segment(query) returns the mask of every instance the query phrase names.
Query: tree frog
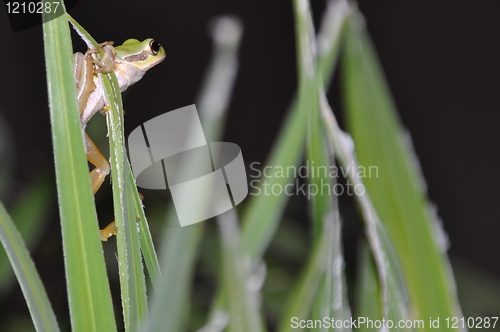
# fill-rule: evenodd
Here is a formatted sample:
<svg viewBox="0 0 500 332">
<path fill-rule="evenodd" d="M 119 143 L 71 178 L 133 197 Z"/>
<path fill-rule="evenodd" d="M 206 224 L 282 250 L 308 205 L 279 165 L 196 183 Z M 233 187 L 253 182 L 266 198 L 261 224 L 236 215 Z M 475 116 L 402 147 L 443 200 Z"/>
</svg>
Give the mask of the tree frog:
<svg viewBox="0 0 500 332">
<path fill-rule="evenodd" d="M 90 49 L 84 54 L 78 52 L 74 54 L 74 74 L 76 81 L 78 105 L 83 130 L 89 120 L 98 112 L 106 112 L 105 99 L 105 90 L 96 74 L 101 73 L 115 72 L 120 88 L 122 92 L 130 86 L 140 80 L 147 71 L 165 59 L 165 50 L 159 43 L 152 39 L 147 39 L 141 42 L 135 39 L 128 39 L 121 46 L 113 47 L 113 42 L 105 42 L 99 45 L 105 53 L 100 62 L 92 56 L 101 50 Z M 90 173 L 92 188 L 94 194 L 99 190 L 105 178 L 110 173 L 110 165 L 99 149 L 86 132 L 85 135 L 86 159 L 96 167 Z M 101 231 L 101 240 L 106 241 L 111 235 L 115 235 L 117 230 L 113 223 Z"/>
</svg>

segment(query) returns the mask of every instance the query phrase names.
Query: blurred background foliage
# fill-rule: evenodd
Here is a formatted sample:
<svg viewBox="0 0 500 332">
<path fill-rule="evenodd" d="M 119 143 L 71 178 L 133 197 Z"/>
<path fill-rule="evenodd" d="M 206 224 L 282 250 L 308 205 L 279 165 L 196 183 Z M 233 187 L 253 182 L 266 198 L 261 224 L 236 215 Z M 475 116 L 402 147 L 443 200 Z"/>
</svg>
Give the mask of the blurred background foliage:
<svg viewBox="0 0 500 332">
<path fill-rule="evenodd" d="M 498 81 L 500 74 L 497 66 L 500 5 L 494 1 L 435 2 L 426 1 L 414 3 L 358 1 L 381 60 L 404 126 L 409 129 L 418 155 L 430 198 L 436 205 L 451 246 L 450 251 L 462 311 L 466 317 L 497 316 L 500 311 L 499 219 L 500 207 L 496 204 L 498 176 Z M 239 16 L 244 27 L 239 56 L 240 68 L 228 110 L 224 139 L 241 146 L 246 163 L 265 161 L 298 85 L 297 79 L 293 8 L 290 1 L 239 3 L 229 1 L 169 3 L 153 2 L 140 8 L 126 1 L 118 8 L 108 1 L 99 2 L 104 15 L 94 16 L 95 8 L 82 1 L 71 13 L 98 41 L 153 37 L 161 42 L 167 50 L 167 60 L 124 96 L 126 114 L 126 134 L 145 121 L 159 114 L 193 103 L 201 86 L 203 75 L 210 59 L 211 43 L 206 33 L 206 26 L 215 15 L 231 13 Z M 0 40 L 12 50 L 0 54 L 6 65 L 0 78 L 0 195 L 31 251 L 63 330 L 69 325 L 59 224 L 57 213 L 41 36 L 40 27 L 14 34 L 10 33 L 4 12 L 0 17 Z M 287 299 L 314 245 L 309 219 L 312 215 L 304 197 L 291 197 L 263 259 L 267 266 L 266 280 L 262 290 L 265 318 L 271 329 L 277 327 Z M 194 280 L 191 301 L 189 331 L 204 325 L 217 289 L 221 264 L 219 238 L 216 221 L 205 222 L 198 250 L 200 257 L 193 270 Z M 353 199 L 342 195 L 338 202 L 342 219 L 346 284 L 352 290 L 361 274 L 363 224 Z M 1 331 L 31 331 L 32 327 L 24 301 L 6 261 L 3 257 L 0 261 L 0 294 L 2 298 Z M 169 193 L 144 191 L 146 211 L 156 242 L 165 227 L 165 208 Z M 343 129 L 349 129 L 345 115 L 338 111 L 343 106 L 340 86 L 342 78 L 337 72 L 326 95 Z M 103 225 L 113 218 L 110 185 L 106 185 L 96 197 L 99 220 Z M 114 244 L 113 240 L 104 244 L 113 294 L 119 295 Z M 107 155 L 104 117 L 96 117 L 88 129 Z M 313 2 L 312 7 L 316 29 L 325 10 L 325 2 Z M 354 311 L 360 301 L 353 290 L 348 295 Z M 75 50 L 83 51 L 86 47 L 74 37 Z"/>
</svg>

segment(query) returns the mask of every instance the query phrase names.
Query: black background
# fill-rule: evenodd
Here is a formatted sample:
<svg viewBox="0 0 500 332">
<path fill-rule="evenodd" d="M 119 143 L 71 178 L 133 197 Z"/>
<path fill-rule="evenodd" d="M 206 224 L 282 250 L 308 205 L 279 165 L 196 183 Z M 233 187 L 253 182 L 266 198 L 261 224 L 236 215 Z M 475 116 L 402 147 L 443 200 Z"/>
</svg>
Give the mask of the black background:
<svg viewBox="0 0 500 332">
<path fill-rule="evenodd" d="M 499 155 L 500 65 L 500 2 L 494 0 L 470 1 L 380 1 L 366 0 L 358 2 L 384 68 L 404 125 L 409 129 L 428 185 L 429 196 L 436 204 L 451 242 L 451 253 L 468 260 L 500 277 L 499 253 L 500 249 Z M 125 95 L 126 133 L 153 117 L 168 111 L 194 103 L 211 53 L 211 46 L 206 27 L 212 17 L 223 14 L 235 14 L 241 18 L 245 29 L 240 51 L 240 70 L 230 106 L 225 140 L 239 145 L 248 164 L 254 161 L 264 162 L 296 87 L 294 30 L 291 1 L 86 1 L 82 0 L 70 13 L 99 41 L 113 40 L 118 44 L 131 37 L 142 39 L 153 36 L 166 48 L 167 59 Z M 16 154 L 16 170 L 6 200 L 15 197 L 42 172 L 53 168 L 49 116 L 45 79 L 42 28 L 38 27 L 13 34 L 9 28 L 6 13 L 0 12 L 0 113 L 8 124 L 14 138 Z M 320 19 L 324 1 L 312 1 L 316 21 Z M 339 104 L 335 84 L 329 94 L 332 104 Z M 60 237 L 55 215 L 50 238 Z M 85 46 L 75 34 L 75 51 L 85 51 Z M 63 273 L 62 268 L 54 267 L 54 271 Z"/>
</svg>

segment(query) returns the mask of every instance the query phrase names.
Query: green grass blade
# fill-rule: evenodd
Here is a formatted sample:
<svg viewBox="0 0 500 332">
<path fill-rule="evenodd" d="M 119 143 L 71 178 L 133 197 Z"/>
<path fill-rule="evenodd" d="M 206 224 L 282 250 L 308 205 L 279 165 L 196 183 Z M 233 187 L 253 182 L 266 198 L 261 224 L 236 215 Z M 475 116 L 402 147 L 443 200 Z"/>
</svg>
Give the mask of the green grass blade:
<svg viewBox="0 0 500 332">
<path fill-rule="evenodd" d="M 291 323 L 292 316 L 302 320 L 308 318 L 314 303 L 313 319 L 320 319 L 334 315 L 338 319 L 350 317 L 350 311 L 346 302 L 342 268 L 343 264 L 343 256 L 341 250 L 340 221 L 337 198 L 330 190 L 323 192 L 324 185 L 332 188 L 336 181 L 328 176 L 329 172 L 317 174 L 308 178 L 309 188 L 316 193 L 310 197 L 313 217 L 314 235 L 313 250 L 301 277 L 293 290 L 286 309 L 281 321 L 280 331 L 292 331 L 298 328 Z M 319 106 L 319 97 L 322 84 L 320 77 L 321 72 L 316 68 L 316 60 L 306 58 L 314 55 L 314 41 L 310 36 L 314 35 L 311 15 L 307 1 L 294 1 L 294 11 L 296 16 L 297 40 L 300 49 L 299 53 L 299 90 L 298 105 L 309 112 L 306 149 L 307 163 L 317 169 L 323 168 L 330 169 L 330 159 L 329 150 L 324 139 Z M 333 25 L 332 19 L 337 19 L 336 26 L 340 27 L 343 23 L 344 16 L 337 14 L 342 11 L 347 12 L 347 2 L 338 2 L 330 5 L 323 21 Z M 337 27 L 337 33 L 333 35 L 338 39 L 340 31 Z M 334 55 L 330 55 L 329 62 L 333 62 Z M 335 45 L 335 39 L 328 41 Z"/>
<path fill-rule="evenodd" d="M 319 272 L 320 284 L 316 291 L 314 300 L 316 309 L 313 313 L 320 319 L 324 317 L 348 318 L 350 314 L 345 295 L 345 279 L 343 275 L 343 262 L 340 215 L 337 196 L 333 194 L 331 190 L 326 191 L 320 190 L 325 184 L 330 188 L 334 188 L 336 184 L 336 178 L 329 176 L 329 172 L 317 172 L 307 178 L 311 188 L 317 188 L 317 194 L 311 196 L 310 203 L 312 212 L 315 240 L 319 245 L 319 264 L 315 267 Z M 308 86 L 307 101 L 309 112 L 306 148 L 307 161 L 309 165 L 315 165 L 315 168 L 329 170 L 334 163 L 334 150 L 331 142 L 325 139 L 324 131 L 319 104 L 320 96 L 323 91 L 321 76 L 326 71 L 331 72 L 338 53 L 339 40 L 341 36 L 341 31 L 350 9 L 346 1 L 331 1 L 323 18 L 323 31 L 329 32 L 329 38 L 325 38 L 323 33 L 319 34 L 317 41 L 332 44 L 333 52 L 324 52 L 328 47 L 316 47 L 329 57 L 320 63 L 325 68 L 319 68 L 319 64 L 312 62 L 318 67 L 314 69 L 315 74 L 311 81 L 306 83 Z M 310 35 L 313 35 L 312 13 L 304 8 L 299 8 L 295 1 L 295 14 L 302 17 L 296 21 L 305 23 Z M 303 300 L 302 306 L 307 306 Z M 336 315 L 331 315 L 334 310 Z M 314 290 L 314 286 L 308 289 Z M 336 310 L 331 307 L 336 306 Z"/>
<path fill-rule="evenodd" d="M 82 131 L 77 107 L 75 82 L 73 76 L 72 49 L 68 23 L 64 15 L 51 20 L 51 14 L 44 14 L 45 22 L 43 26 L 49 100 L 57 183 L 65 262 L 70 311 L 73 331 L 115 331 L 116 327 L 109 286 L 105 268 L 102 246 L 99 236 L 97 219 L 85 155 Z M 62 2 L 58 8 L 64 11 Z"/>
<path fill-rule="evenodd" d="M 15 225 L 2 204 L 0 202 L 0 239 L 5 249 L 15 273 L 25 298 L 35 327 L 37 331 L 59 331 L 59 327 L 57 323 L 56 318 L 39 275 L 27 249 Z"/>
<path fill-rule="evenodd" d="M 255 284 L 250 282 L 250 278 L 261 279 L 264 277 L 258 275 L 260 271 L 252 271 L 253 267 L 249 258 L 243 251 L 241 245 L 241 235 L 238 224 L 237 215 L 234 210 L 231 210 L 217 217 L 219 229 L 221 236 L 222 270 L 222 276 L 223 286 L 225 291 L 227 308 L 229 315 L 229 321 L 228 330 L 232 332 L 254 332 L 265 331 L 264 324 L 259 312 L 259 307 L 260 287 L 257 289 L 250 288 L 250 285 Z"/>
<path fill-rule="evenodd" d="M 321 204 L 313 205 L 313 215 L 316 220 L 315 242 L 320 242 L 319 246 L 323 248 L 320 264 L 317 268 L 320 272 L 320 282 L 317 288 L 310 319 L 320 320 L 326 317 L 333 317 L 337 320 L 350 320 L 351 313 L 347 297 L 347 285 L 344 273 L 344 260 L 342 246 L 341 222 L 338 201 L 331 189 L 326 194 L 316 195 L 313 199 L 313 203 L 318 200 L 323 200 Z M 330 141 L 325 141 L 324 128 L 318 106 L 314 117 L 317 124 L 310 127 L 310 139 L 308 143 L 308 154 L 310 163 L 314 161 L 316 166 L 324 166 L 328 171 L 331 165 L 334 165 L 334 150 Z M 329 188 L 334 188 L 337 184 L 336 178 L 329 177 L 328 174 L 319 174 L 309 183 L 316 184 L 317 188 L 323 188 L 324 184 L 328 184 Z M 311 329 L 311 331 L 352 331 L 349 326 L 331 326 L 329 327 Z M 323 89 L 319 87 L 319 93 L 323 93 Z"/>
<path fill-rule="evenodd" d="M 141 322 L 148 318 L 146 287 L 141 253 L 141 249 L 152 279 L 157 281 L 159 277 L 159 266 L 158 261 L 147 222 L 131 170 L 125 151 L 124 142 L 123 110 L 120 90 L 115 74 L 100 75 L 106 92 L 107 104 L 110 108 L 106 115 L 109 136 L 111 159 L 111 171 L 113 179 L 112 185 L 116 226 L 124 231 L 118 233 L 117 238 L 118 254 L 120 270 L 120 280 L 125 326 L 127 330 L 139 330 Z M 79 34 L 90 43 L 97 47 L 97 43 L 88 32 L 75 21 L 70 15 L 67 16 Z M 136 228 L 139 227 L 140 239 Z"/>
<path fill-rule="evenodd" d="M 121 94 L 115 74 L 112 72 L 105 75 L 100 73 L 106 92 L 107 104 L 111 107 L 106 113 L 106 117 L 109 136 L 113 199 L 115 222 L 119 230 L 117 236 L 117 245 L 121 293 L 125 327 L 126 331 L 139 331 L 142 323 L 148 318 L 148 313 L 145 278 L 139 240 L 136 210 L 133 195 L 137 196 L 137 188 L 129 181 L 130 171 L 124 145 L 124 124 Z"/>
<path fill-rule="evenodd" d="M 343 269 L 343 259 L 340 239 L 340 221 L 328 216 L 323 230 L 315 235 L 315 240 L 307 263 L 297 283 L 292 291 L 282 318 L 279 331 L 298 331 L 303 330 L 293 325 L 292 317 L 296 317 L 301 320 L 306 319 L 321 320 L 325 317 L 335 317 L 335 319 L 349 319 L 351 315 L 346 295 L 347 291 Z M 350 329 L 338 329 L 332 328 L 331 331 L 350 331 Z"/>
<path fill-rule="evenodd" d="M 358 259 L 359 258 L 356 280 L 355 295 L 355 317 L 367 317 L 373 320 L 379 320 L 383 319 L 380 298 L 380 285 L 378 281 L 377 267 L 374 262 L 373 257 L 370 251 L 370 248 L 366 242 L 362 241 L 359 247 Z M 369 331 L 374 330 L 364 325 L 359 327 L 358 331 Z"/>
<path fill-rule="evenodd" d="M 142 203 L 138 195 L 137 188 L 130 165 L 128 163 L 128 175 L 129 173 L 127 188 L 132 188 L 128 195 L 132 197 L 135 209 L 135 213 L 138 220 L 141 251 L 152 282 L 153 286 L 161 279 L 161 275 L 160 266 L 147 220 L 144 211 Z"/>
<path fill-rule="evenodd" d="M 28 188 L 26 192 L 16 201 L 10 211 L 11 218 L 15 221 L 16 226 L 20 234 L 29 249 L 33 249 L 39 242 L 40 237 L 44 234 L 43 230 L 45 221 L 48 213 L 51 209 L 54 195 L 53 190 L 53 180 L 50 176 L 43 175 L 32 187 Z M 4 294 L 9 288 L 14 278 L 13 271 L 7 256 L 2 252 L 0 252 L 0 296 Z"/>
<path fill-rule="evenodd" d="M 263 280 L 262 265 L 257 266 L 253 264 L 241 245 L 241 234 L 238 223 L 238 217 L 235 210 L 230 210 L 217 217 L 217 225 L 219 230 L 221 242 L 221 260 L 220 287 L 221 291 L 214 307 L 216 314 L 224 305 L 229 315 L 229 324 L 228 329 L 232 331 L 251 332 L 266 331 L 259 311 L 260 286 L 250 287 L 250 285 L 260 284 L 254 280 Z M 214 91 L 220 88 L 215 74 L 223 69 L 221 65 L 223 61 L 233 74 L 231 80 L 235 77 L 237 65 L 237 49 L 241 35 L 242 28 L 240 22 L 233 19 L 225 18 L 218 21 L 213 32 L 215 40 L 226 40 L 225 45 L 219 43 L 219 60 L 212 67 L 213 74 L 208 76 L 213 79 L 205 82 L 207 96 L 214 95 Z M 214 115 L 207 103 L 211 98 L 203 98 L 205 102 L 199 105 L 205 109 L 203 116 L 204 123 L 209 129 L 206 133 L 207 137 L 219 136 L 224 121 Z M 226 104 L 229 100 L 229 90 L 232 86 L 232 82 L 226 85 Z M 227 105 L 221 104 L 218 109 L 225 109 Z M 223 48 L 228 48 L 225 52 Z M 229 37 L 232 39 L 230 43 Z"/>
<path fill-rule="evenodd" d="M 323 92 L 321 100 L 321 109 L 328 138 L 334 147 L 341 166 L 345 171 L 355 193 L 355 197 L 359 204 L 364 222 L 368 242 L 375 262 L 378 282 L 380 283 L 380 292 L 378 302 L 373 306 L 381 308 L 380 317 L 390 318 L 395 321 L 407 319 L 409 317 L 408 296 L 406 286 L 401 271 L 400 265 L 393 248 L 392 244 L 387 235 L 386 231 L 381 223 L 369 196 L 366 192 L 360 191 L 356 191 L 356 188 L 364 188 L 363 180 L 359 175 L 357 171 L 348 171 L 351 170 L 357 170 L 358 164 L 350 143 L 350 137 L 340 129 L 332 111 Z"/>
<path fill-rule="evenodd" d="M 268 246 L 277 228 L 286 204 L 288 200 L 288 196 L 284 195 L 256 195 L 248 198 L 249 201 L 245 207 L 242 217 L 242 240 L 246 251 L 256 260 L 260 259 L 263 255 L 265 250 Z M 266 163 L 267 166 L 273 167 L 285 165 L 290 166 L 299 165 L 303 152 L 305 137 L 307 118 L 307 114 L 304 109 L 295 105 L 285 121 L 283 128 L 270 154 L 270 158 Z M 286 176 L 284 177 L 270 177 L 266 178 L 269 187 L 278 186 L 283 187 L 294 180 Z"/>
<path fill-rule="evenodd" d="M 445 249 L 440 248 L 438 234 L 436 234 L 419 172 L 415 163 L 415 158 L 399 121 L 396 110 L 374 51 L 366 32 L 359 20 L 354 20 L 350 27 L 345 51 L 344 74 L 345 103 L 347 112 L 349 129 L 352 134 L 360 164 L 365 167 L 374 166 L 378 167 L 378 177 L 365 177 L 366 188 L 381 219 L 387 229 L 402 267 L 409 292 L 415 318 L 427 320 L 431 317 L 441 317 L 441 321 L 447 317 L 460 316 L 454 288 L 454 282 L 449 269 Z M 428 323 L 425 330 L 429 330 Z"/>
<path fill-rule="evenodd" d="M 258 195 L 250 197 L 244 211 L 242 219 L 243 226 L 242 230 L 244 246 L 251 256 L 258 259 L 263 255 L 277 228 L 288 199 L 287 195 Z M 266 165 L 274 168 L 278 166 L 296 166 L 300 164 L 306 137 L 307 110 L 301 107 L 297 98 L 290 109 L 277 139 L 273 147 Z M 322 28 L 318 36 L 319 51 L 317 61 L 318 74 L 324 82 L 329 82 L 334 70 L 339 51 L 339 46 L 342 39 L 342 32 L 346 19 L 349 15 L 350 9 L 342 9 L 342 5 L 337 7 L 333 5 L 324 17 Z M 270 177 L 265 179 L 271 188 L 274 184 L 282 188 L 294 180 L 288 177 Z M 301 50 L 297 44 L 299 57 Z M 313 37 L 309 36 L 312 41 Z"/>
<path fill-rule="evenodd" d="M 255 197 L 251 198 L 251 202 L 246 206 L 244 217 L 243 241 L 245 246 L 254 259 L 258 261 L 273 235 L 285 205 L 288 197 L 284 195 L 282 196 L 266 197 Z M 299 165 L 302 152 L 303 141 L 305 137 L 305 124 L 307 113 L 301 113 L 297 103 L 295 103 L 283 127 L 283 129 L 273 150 L 271 158 L 267 165 Z M 318 59 L 321 76 L 327 78 L 331 76 L 334 63 L 338 53 L 338 47 L 340 39 L 340 29 L 335 25 L 331 25 L 325 24 L 324 28 L 321 32 L 319 38 L 326 42 L 322 44 L 322 51 Z M 271 179 L 272 183 L 284 185 L 291 182 L 292 179 L 279 179 Z M 345 11 L 339 22 L 343 25 L 347 13 Z M 219 313 L 217 305 L 214 314 Z M 330 12 L 329 19 L 332 12 Z"/>
<path fill-rule="evenodd" d="M 321 21 L 321 25 L 316 38 L 317 56 L 317 71 L 323 83 L 325 90 L 329 87 L 340 52 L 340 48 L 343 43 L 345 36 L 345 31 L 351 15 L 354 10 L 353 6 L 349 4 L 347 0 L 328 0 L 327 7 Z"/>
<path fill-rule="evenodd" d="M 167 215 L 167 225 L 164 232 L 160 256 L 162 271 L 162 277 L 160 285 L 156 287 L 156 292 L 151 305 L 151 319 L 145 330 L 155 332 L 160 330 L 170 332 L 184 331 L 188 315 L 190 286 L 197 248 L 203 229 L 203 223 L 184 227 L 180 227 L 175 210 L 171 206 Z M 222 134 L 227 107 L 236 75 L 238 65 L 236 56 L 240 38 L 239 23 L 229 17 L 222 17 L 213 25 L 212 36 L 214 43 L 214 51 L 197 104 L 200 117 L 207 141 L 218 141 Z"/>
<path fill-rule="evenodd" d="M 168 225 L 164 235 L 162 237 L 162 246 L 160 250 L 160 265 L 162 268 L 162 274 L 159 284 L 155 285 L 155 292 L 150 305 L 150 319 L 144 328 L 144 331 L 153 332 L 160 331 L 171 332 L 184 331 L 188 313 L 191 282 L 196 255 L 196 251 L 203 228 L 198 225 L 189 226 L 182 228 L 178 225 Z M 168 216 L 168 221 L 172 223 L 178 223 L 174 209 L 170 209 Z"/>
<path fill-rule="evenodd" d="M 258 265 L 264 251 L 267 247 L 277 227 L 286 203 L 288 199 L 288 195 L 274 196 L 257 195 L 248 197 L 249 202 L 245 207 L 243 215 L 242 237 L 244 252 L 250 256 L 254 265 Z M 273 166 L 298 166 L 301 160 L 306 131 L 307 113 L 298 104 L 295 100 L 290 110 L 277 140 L 271 152 L 267 165 Z M 321 45 L 321 52 L 318 58 L 318 68 L 321 68 L 320 75 L 327 80 L 333 75 L 333 67 L 338 54 L 341 30 L 345 20 L 348 15 L 348 11 L 329 11 L 325 18 L 322 30 L 319 34 L 318 40 L 322 40 Z M 220 288 L 211 316 L 214 321 L 219 317 L 225 308 L 223 301 L 225 290 Z M 278 177 L 267 179 L 270 183 L 283 186 L 292 182 L 291 178 Z M 339 15 L 338 24 L 328 24 L 325 22 L 332 21 L 334 13 Z"/>
<path fill-rule="evenodd" d="M 364 219 L 367 237 L 375 263 L 380 287 L 380 293 L 379 302 L 372 305 L 381 309 L 380 316 L 392 319 L 396 321 L 409 318 L 408 296 L 405 283 L 401 271 L 400 264 L 395 254 L 392 244 L 387 235 L 385 230 L 380 221 L 369 195 L 363 192 L 356 192 L 355 197 L 359 204 Z M 326 99 L 324 92 L 321 95 L 321 112 L 326 129 L 327 135 L 336 152 L 341 166 L 344 170 L 357 169 L 358 163 L 354 154 L 353 154 L 349 136 L 341 130 Z M 347 177 L 353 188 L 364 188 L 363 180 L 356 171 L 351 172 L 347 171 Z M 345 28 L 349 30 L 354 15 L 353 14 Z"/>
<path fill-rule="evenodd" d="M 313 305 L 313 311 L 311 317 L 314 320 L 326 317 L 334 317 L 339 320 L 348 320 L 352 315 L 347 296 L 347 283 L 344 271 L 344 260 L 342 248 L 341 225 L 340 220 L 333 219 L 331 223 L 325 228 L 326 245 L 328 252 L 326 256 L 326 271 L 323 271 L 323 276 L 317 291 L 315 301 Z M 351 328 L 345 327 L 330 326 L 329 331 L 351 331 Z M 326 329 L 316 329 L 316 331 L 323 331 Z"/>
</svg>

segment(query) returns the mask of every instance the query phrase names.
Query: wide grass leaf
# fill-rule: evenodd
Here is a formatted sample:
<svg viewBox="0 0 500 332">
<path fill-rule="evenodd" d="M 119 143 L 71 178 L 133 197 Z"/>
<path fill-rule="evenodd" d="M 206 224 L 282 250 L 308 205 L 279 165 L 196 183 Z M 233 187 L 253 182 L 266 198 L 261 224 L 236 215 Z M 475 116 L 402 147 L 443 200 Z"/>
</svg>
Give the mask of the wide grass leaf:
<svg viewBox="0 0 500 332">
<path fill-rule="evenodd" d="M 353 137 L 359 162 L 366 169 L 371 166 L 377 167 L 377 176 L 367 176 L 363 179 L 368 193 L 382 222 L 386 227 L 402 267 L 410 296 L 413 312 L 412 317 L 428 321 L 429 317 L 445 319 L 447 317 L 460 316 L 452 277 L 450 271 L 445 249 L 440 246 L 441 239 L 430 213 L 422 178 L 411 146 L 397 116 L 397 112 L 373 48 L 361 20 L 353 20 L 349 29 L 343 64 L 343 84 L 345 91 L 345 102 L 349 130 Z M 429 330 L 428 323 L 425 330 Z"/>
<path fill-rule="evenodd" d="M 115 331 L 116 327 L 108 280 L 106 272 L 95 207 L 91 188 L 80 120 L 77 106 L 75 82 L 73 75 L 72 48 L 68 22 L 64 14 L 54 19 L 53 14 L 44 14 L 44 40 L 46 59 L 47 79 L 55 163 L 64 254 L 70 313 L 73 331 Z M 62 1 L 58 7 L 64 11 Z"/>
</svg>

